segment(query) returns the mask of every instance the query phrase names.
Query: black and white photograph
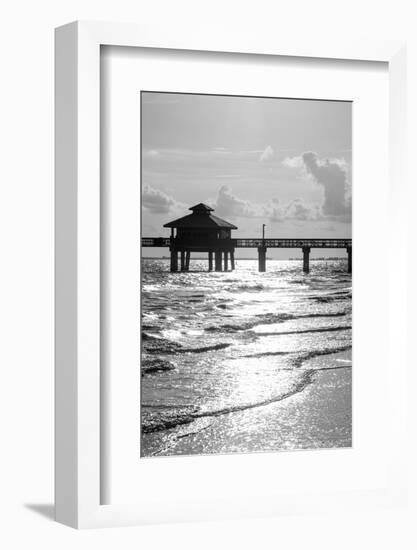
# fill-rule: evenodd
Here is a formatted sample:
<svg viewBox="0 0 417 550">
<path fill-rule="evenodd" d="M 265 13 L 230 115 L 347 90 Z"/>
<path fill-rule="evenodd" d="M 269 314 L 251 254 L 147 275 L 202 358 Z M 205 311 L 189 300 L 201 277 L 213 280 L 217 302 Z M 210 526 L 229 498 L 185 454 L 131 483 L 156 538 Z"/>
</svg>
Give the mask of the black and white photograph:
<svg viewBox="0 0 417 550">
<path fill-rule="evenodd" d="M 140 365 L 141 373 L 140 418 L 141 457 L 267 452 L 340 448 L 352 447 L 352 103 L 341 101 L 178 93 L 163 91 L 144 91 L 140 93 L 141 229 L 141 334 Z"/>
<path fill-rule="evenodd" d="M 414 149 L 417 144 L 417 50 L 415 2 L 308 2 L 169 1 L 135 2 L 19 0 L 3 3 L 2 122 L 3 133 L 2 286 L 2 456 L 0 549 L 98 550 L 261 550 L 273 547 L 286 550 L 416 550 L 417 475 L 415 329 L 417 255 L 413 245 L 417 229 Z"/>
</svg>

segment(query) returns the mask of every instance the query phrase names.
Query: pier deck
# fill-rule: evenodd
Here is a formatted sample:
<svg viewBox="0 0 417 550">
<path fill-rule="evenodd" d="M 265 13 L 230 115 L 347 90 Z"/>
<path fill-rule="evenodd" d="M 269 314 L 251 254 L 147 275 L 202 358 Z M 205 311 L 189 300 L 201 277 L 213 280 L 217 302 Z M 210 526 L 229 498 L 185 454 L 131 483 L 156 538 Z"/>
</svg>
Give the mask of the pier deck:
<svg viewBox="0 0 417 550">
<path fill-rule="evenodd" d="M 302 238 L 292 239 L 266 238 L 239 238 L 228 240 L 234 248 L 257 248 L 261 247 L 268 248 L 301 248 L 305 246 L 312 248 L 347 248 L 352 246 L 352 239 L 307 239 Z M 159 237 L 142 237 L 142 247 L 171 247 L 171 238 Z M 190 243 L 184 240 L 188 247 Z M 179 245 L 179 240 L 175 240 Z"/>
<path fill-rule="evenodd" d="M 220 244 L 224 247 L 231 248 L 258 248 L 258 261 L 259 271 L 266 271 L 266 250 L 269 248 L 301 248 L 303 252 L 303 268 L 304 272 L 309 272 L 309 257 L 311 248 L 328 249 L 342 248 L 346 249 L 348 257 L 348 271 L 352 272 L 352 239 L 324 239 L 298 238 L 294 239 L 266 238 L 238 238 L 234 239 L 216 240 L 212 242 L 213 251 L 218 248 Z M 184 250 L 199 252 L 211 248 L 211 241 L 205 241 L 201 244 L 184 239 L 159 237 L 142 237 L 142 247 L 168 247 L 179 251 Z M 187 270 L 186 267 L 189 262 L 189 258 L 181 262 L 182 270 Z M 225 262 L 225 269 L 227 265 L 227 253 L 226 251 Z M 209 265 L 213 264 L 209 255 Z M 232 262 L 232 270 L 234 265 L 234 259 Z"/>
</svg>

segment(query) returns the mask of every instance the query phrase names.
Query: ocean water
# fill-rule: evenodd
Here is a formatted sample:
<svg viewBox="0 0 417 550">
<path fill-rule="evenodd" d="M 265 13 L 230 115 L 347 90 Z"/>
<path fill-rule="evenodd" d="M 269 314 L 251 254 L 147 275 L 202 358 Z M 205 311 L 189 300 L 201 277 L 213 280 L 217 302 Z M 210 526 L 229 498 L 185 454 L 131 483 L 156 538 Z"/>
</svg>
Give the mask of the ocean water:
<svg viewBox="0 0 417 550">
<path fill-rule="evenodd" d="M 301 261 L 267 260 L 267 273 L 258 273 L 256 260 L 238 260 L 234 272 L 207 272 L 207 261 L 192 260 L 188 273 L 169 273 L 169 261 L 145 259 L 142 271 L 141 423 L 141 456 L 264 451 L 351 446 L 351 346 L 352 302 L 351 275 L 346 272 L 346 260 L 311 260 L 309 274 L 303 274 Z"/>
</svg>

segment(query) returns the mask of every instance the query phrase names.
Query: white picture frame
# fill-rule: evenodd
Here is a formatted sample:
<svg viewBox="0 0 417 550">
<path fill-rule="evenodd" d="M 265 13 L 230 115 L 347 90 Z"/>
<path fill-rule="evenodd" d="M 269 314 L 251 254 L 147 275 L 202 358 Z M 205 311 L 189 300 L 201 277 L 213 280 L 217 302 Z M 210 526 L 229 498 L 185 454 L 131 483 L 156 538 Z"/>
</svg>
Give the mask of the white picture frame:
<svg viewBox="0 0 417 550">
<path fill-rule="evenodd" d="M 227 29 L 218 29 L 214 37 L 210 29 L 174 29 L 110 23 L 76 22 L 56 29 L 56 320 L 56 521 L 78 528 L 130 525 L 168 520 L 177 520 L 248 516 L 311 511 L 320 509 L 372 506 L 378 501 L 386 505 L 396 504 L 405 498 L 406 480 L 403 469 L 404 451 L 400 448 L 398 463 L 391 465 L 394 472 L 383 495 L 373 490 L 347 494 L 327 492 L 318 497 L 307 493 L 288 495 L 285 502 L 266 499 L 250 503 L 242 503 L 231 512 L 225 503 L 201 502 L 192 517 L 186 518 L 176 508 L 174 494 L 160 518 L 152 508 L 148 511 L 131 504 L 102 505 L 100 496 L 101 422 L 106 412 L 100 405 L 100 171 L 100 49 L 101 45 L 259 54 L 333 59 L 378 61 L 388 63 L 390 94 L 389 102 L 390 140 L 390 181 L 393 188 L 398 189 L 397 197 L 391 205 L 394 220 L 393 241 L 406 236 L 405 206 L 402 192 L 405 187 L 405 44 L 397 42 L 312 43 L 306 40 L 282 41 L 273 36 L 255 34 L 250 37 Z M 400 396 L 405 387 L 406 357 L 405 351 L 398 355 L 399 386 L 397 414 L 400 427 L 405 421 L 405 408 Z M 388 253 L 393 254 L 405 277 L 405 247 L 395 248 L 388 243 Z M 396 315 L 405 316 L 406 297 L 403 293 L 391 308 Z"/>
</svg>

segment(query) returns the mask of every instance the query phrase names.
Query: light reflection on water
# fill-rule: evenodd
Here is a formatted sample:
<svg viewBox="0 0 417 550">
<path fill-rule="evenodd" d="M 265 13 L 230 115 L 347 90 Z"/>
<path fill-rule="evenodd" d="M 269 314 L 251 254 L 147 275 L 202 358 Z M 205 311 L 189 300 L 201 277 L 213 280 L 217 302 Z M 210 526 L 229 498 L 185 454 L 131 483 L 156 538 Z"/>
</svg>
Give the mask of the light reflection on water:
<svg viewBox="0 0 417 550">
<path fill-rule="evenodd" d="M 256 261 L 239 261 L 235 272 L 223 273 L 204 272 L 168 273 L 169 262 L 161 260 L 145 260 L 143 264 L 142 299 L 142 455 L 253 451 L 351 445 L 350 391 L 351 363 L 337 363 L 339 370 L 315 370 L 322 365 L 335 364 L 336 358 L 347 360 L 346 354 L 351 345 L 351 276 L 346 272 L 346 261 L 311 261 L 311 274 L 303 275 L 299 262 L 268 261 L 267 273 L 258 273 Z M 206 262 L 191 261 L 191 270 L 206 270 Z M 333 414 L 334 423 L 328 419 L 329 406 Z"/>
</svg>

